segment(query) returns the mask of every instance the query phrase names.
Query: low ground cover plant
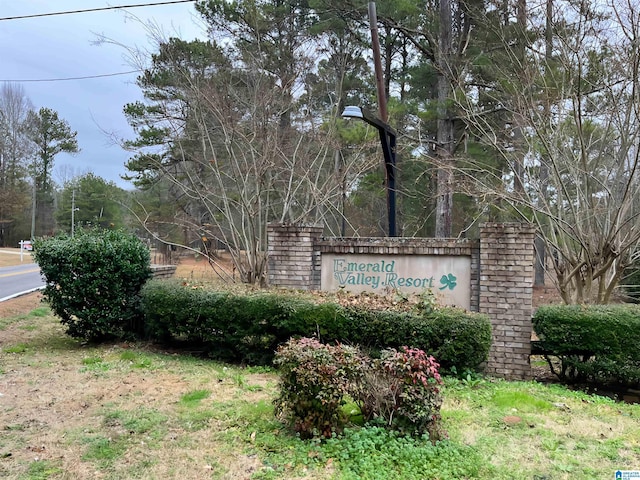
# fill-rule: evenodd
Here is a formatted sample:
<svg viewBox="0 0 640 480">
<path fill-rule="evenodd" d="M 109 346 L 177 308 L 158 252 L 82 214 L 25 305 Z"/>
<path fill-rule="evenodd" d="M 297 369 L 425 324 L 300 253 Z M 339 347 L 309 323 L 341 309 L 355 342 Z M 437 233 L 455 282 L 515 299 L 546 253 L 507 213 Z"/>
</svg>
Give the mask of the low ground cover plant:
<svg viewBox="0 0 640 480">
<path fill-rule="evenodd" d="M 546 305 L 538 308 L 533 318 L 533 327 L 539 338 L 538 345 L 544 353 L 553 372 L 566 381 L 582 381 L 602 383 L 613 383 L 634 386 L 640 385 L 640 351 L 637 347 L 640 343 L 640 305 Z M 551 357 L 560 359 L 560 367 L 555 367 Z"/>
<path fill-rule="evenodd" d="M 445 437 L 440 421 L 440 409 L 442 402 L 440 391 L 441 379 L 435 359 L 419 349 L 406 347 L 384 350 L 379 359 L 372 359 L 356 348 L 344 345 L 327 345 L 310 338 L 291 339 L 279 348 L 274 361 L 280 373 L 280 393 L 275 402 L 276 415 L 283 419 L 303 438 L 325 437 L 330 438 L 342 432 L 350 417 L 342 408 L 349 400 L 354 400 L 365 420 L 405 434 L 420 436 L 426 435 L 434 442 Z"/>
</svg>

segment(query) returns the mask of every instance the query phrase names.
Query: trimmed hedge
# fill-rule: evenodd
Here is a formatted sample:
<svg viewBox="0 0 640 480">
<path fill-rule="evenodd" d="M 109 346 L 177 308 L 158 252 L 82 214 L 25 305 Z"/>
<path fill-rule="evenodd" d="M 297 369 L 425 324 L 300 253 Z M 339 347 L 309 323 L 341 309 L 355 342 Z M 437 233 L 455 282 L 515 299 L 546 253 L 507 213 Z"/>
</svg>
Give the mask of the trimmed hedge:
<svg viewBox="0 0 640 480">
<path fill-rule="evenodd" d="M 43 296 L 66 328 L 69 336 L 95 341 L 138 337 L 142 329 L 138 305 L 140 290 L 151 274 L 149 249 L 136 236 L 120 230 L 96 229 L 78 231 L 74 237 L 64 235 L 43 239 L 37 239 L 34 243 L 34 257 L 46 280 Z"/>
<path fill-rule="evenodd" d="M 560 371 L 556 373 L 560 378 L 573 381 L 591 381 L 632 385 L 640 385 L 640 305 L 549 305 L 539 307 L 533 318 L 533 327 L 539 338 L 538 344 L 547 356 L 557 356 L 561 362 Z"/>
<path fill-rule="evenodd" d="M 436 358 L 444 370 L 478 370 L 487 359 L 491 338 L 491 325 L 486 316 L 446 307 L 426 314 L 414 314 L 405 312 L 368 310 L 352 307 L 347 308 L 334 303 L 315 303 L 311 299 L 284 293 L 262 292 L 243 294 L 207 290 L 199 287 L 168 281 L 152 280 L 146 284 L 141 293 L 147 330 L 150 338 L 159 340 L 180 339 L 201 344 L 212 356 L 226 360 L 269 365 L 278 346 L 293 337 L 318 337 L 324 342 L 339 342 L 359 345 L 371 351 L 400 347 L 407 344 L 424 350 Z"/>
</svg>

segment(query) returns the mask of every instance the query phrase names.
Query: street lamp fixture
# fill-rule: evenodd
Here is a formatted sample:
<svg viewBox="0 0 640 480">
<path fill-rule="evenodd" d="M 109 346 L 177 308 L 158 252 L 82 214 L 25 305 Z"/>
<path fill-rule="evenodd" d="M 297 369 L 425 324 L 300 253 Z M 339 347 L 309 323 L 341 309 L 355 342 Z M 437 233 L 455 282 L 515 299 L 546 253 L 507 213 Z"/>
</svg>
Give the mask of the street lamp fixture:
<svg viewBox="0 0 640 480">
<path fill-rule="evenodd" d="M 388 236 L 393 237 L 397 236 L 396 229 L 396 190 L 395 186 L 396 152 L 396 139 L 397 135 L 394 129 L 380 119 L 357 106 L 347 106 L 342 114 L 342 118 L 357 118 L 362 120 L 378 129 L 379 135 L 384 157 L 387 198 Z"/>
</svg>

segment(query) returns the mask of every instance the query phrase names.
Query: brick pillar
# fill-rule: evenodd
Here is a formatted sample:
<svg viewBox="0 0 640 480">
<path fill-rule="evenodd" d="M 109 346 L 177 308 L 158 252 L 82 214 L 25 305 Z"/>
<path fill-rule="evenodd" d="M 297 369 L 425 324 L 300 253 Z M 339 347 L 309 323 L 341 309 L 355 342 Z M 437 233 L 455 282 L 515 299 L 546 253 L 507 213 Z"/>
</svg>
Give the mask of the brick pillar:
<svg viewBox="0 0 640 480">
<path fill-rule="evenodd" d="M 471 264 L 470 279 L 471 283 L 470 290 L 471 297 L 470 302 L 470 310 L 473 312 L 479 312 L 480 296 L 480 241 L 478 239 L 471 242 Z"/>
<path fill-rule="evenodd" d="M 486 223 L 480 227 L 480 279 L 479 312 L 488 314 L 491 320 L 493 333 L 491 349 L 486 370 L 487 374 L 508 379 L 531 379 L 531 369 L 530 362 L 532 325 L 531 321 L 534 272 L 534 247 L 535 227 L 529 224 L 511 223 Z"/>
<path fill-rule="evenodd" d="M 323 231 L 323 227 L 318 225 L 292 225 L 268 224 L 268 271 L 269 285 L 277 287 L 307 290 L 319 288 L 319 273 L 316 268 L 318 254 L 315 246 Z"/>
</svg>

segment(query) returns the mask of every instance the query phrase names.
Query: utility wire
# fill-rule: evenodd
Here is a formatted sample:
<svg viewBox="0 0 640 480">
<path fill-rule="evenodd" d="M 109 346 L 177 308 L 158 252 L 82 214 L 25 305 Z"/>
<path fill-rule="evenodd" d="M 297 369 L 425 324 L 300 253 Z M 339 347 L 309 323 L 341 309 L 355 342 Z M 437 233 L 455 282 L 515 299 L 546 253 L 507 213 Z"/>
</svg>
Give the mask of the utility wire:
<svg viewBox="0 0 640 480">
<path fill-rule="evenodd" d="M 172 0 L 170 1 L 141 4 L 124 5 L 87 9 L 66 11 L 45 13 L 26 15 L 7 17 L 0 17 L 0 21 L 24 19 L 51 16 L 65 15 L 72 14 L 121 9 L 127 8 L 127 9 L 139 7 L 159 6 L 164 5 L 186 3 L 192 3 L 197 0 Z"/>
<path fill-rule="evenodd" d="M 20 83 L 27 82 L 31 83 L 36 82 L 54 82 L 61 81 L 80 80 L 100 78 L 124 75 L 140 72 L 142 70 L 131 70 L 131 71 L 103 74 L 87 76 L 71 77 L 61 78 L 37 79 L 16 79 L 4 80 L 0 79 L 0 82 L 15 83 Z"/>
</svg>

